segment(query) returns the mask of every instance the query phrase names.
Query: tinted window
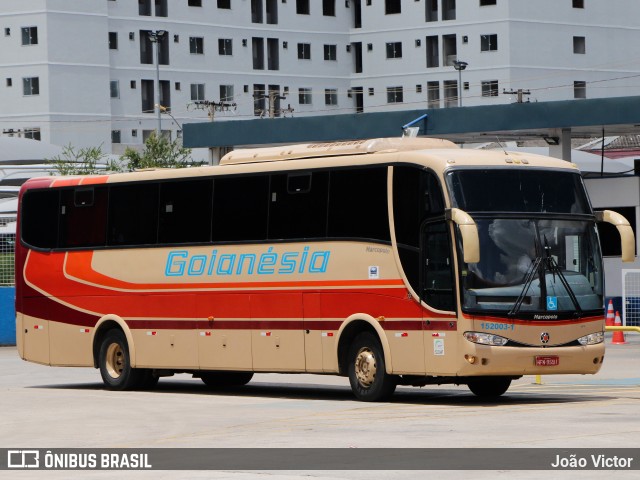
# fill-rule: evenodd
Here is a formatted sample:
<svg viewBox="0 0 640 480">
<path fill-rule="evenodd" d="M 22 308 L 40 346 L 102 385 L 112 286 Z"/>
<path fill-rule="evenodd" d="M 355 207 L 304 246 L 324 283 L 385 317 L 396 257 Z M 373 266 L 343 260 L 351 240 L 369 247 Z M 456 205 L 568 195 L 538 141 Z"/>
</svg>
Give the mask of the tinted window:
<svg viewBox="0 0 640 480">
<path fill-rule="evenodd" d="M 414 291 L 419 292 L 420 229 L 424 221 L 443 214 L 444 210 L 443 198 L 439 183 L 435 176 L 420 168 L 405 166 L 396 166 L 393 170 L 393 203 L 395 234 L 401 263 L 405 274 Z"/>
<path fill-rule="evenodd" d="M 59 191 L 45 190 L 30 190 L 25 193 L 22 201 L 21 218 L 21 228 L 23 241 L 32 246 L 42 248 L 53 248 L 57 247 L 58 221 Z"/>
<path fill-rule="evenodd" d="M 158 184 L 141 183 L 136 185 L 118 186 L 113 186 L 110 190 L 109 206 L 108 243 L 112 245 L 144 245 L 155 244 L 157 240 L 158 196 Z"/>
<path fill-rule="evenodd" d="M 558 213 L 574 213 L 587 214 L 591 213 L 580 176 L 572 173 L 515 169 L 504 170 L 494 169 L 477 169 L 479 170 L 454 171 L 449 174 L 448 179 L 453 197 L 453 205 L 468 212 L 492 211 L 497 212 Z"/>
<path fill-rule="evenodd" d="M 104 246 L 106 242 L 107 211 L 108 195 L 107 187 L 82 187 L 80 188 L 62 190 L 60 194 L 61 201 L 60 206 L 60 237 L 59 246 L 63 248 Z"/>
<path fill-rule="evenodd" d="M 264 176 L 217 178 L 214 183 L 214 206 L 213 241 L 265 240 L 267 236 L 267 229 L 269 190 L 269 176 Z"/>
<path fill-rule="evenodd" d="M 207 180 L 191 180 L 162 183 L 160 189 L 159 236 L 159 243 L 186 243 L 209 242 L 211 233 L 213 180 Z"/>
<path fill-rule="evenodd" d="M 326 237 L 327 209 L 327 191 L 329 174 L 325 172 L 308 172 L 277 175 L 272 175 L 271 180 L 269 220 L 269 238 L 274 239 L 309 238 Z"/>
<path fill-rule="evenodd" d="M 390 239 L 387 204 L 387 167 L 375 167 L 349 170 L 339 170 L 331 172 L 329 191 L 329 212 L 328 237 L 334 237 L 365 238 L 389 241 Z"/>
</svg>

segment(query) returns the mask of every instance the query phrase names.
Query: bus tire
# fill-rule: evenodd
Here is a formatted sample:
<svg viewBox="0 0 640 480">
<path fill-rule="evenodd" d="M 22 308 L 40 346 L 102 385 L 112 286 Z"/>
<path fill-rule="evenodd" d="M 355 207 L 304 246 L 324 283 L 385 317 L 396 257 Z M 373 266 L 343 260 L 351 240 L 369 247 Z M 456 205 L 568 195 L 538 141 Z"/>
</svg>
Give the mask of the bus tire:
<svg viewBox="0 0 640 480">
<path fill-rule="evenodd" d="M 145 370 L 131 368 L 131 365 L 128 344 L 124 333 L 118 329 L 113 329 L 107 332 L 100 346 L 99 359 L 99 367 L 102 379 L 106 387 L 111 390 L 131 390 L 139 387 L 143 384 Z"/>
<path fill-rule="evenodd" d="M 494 377 L 480 377 L 469 380 L 468 387 L 476 396 L 484 398 L 497 398 L 507 391 L 511 383 L 511 378 L 496 376 Z"/>
<path fill-rule="evenodd" d="M 363 332 L 358 335 L 350 346 L 348 357 L 348 375 L 352 391 L 358 400 L 371 402 L 388 400 L 394 393 L 397 383 L 395 377 L 386 373 L 386 367 L 384 355 L 380 342 L 376 335 L 369 332 Z"/>
<path fill-rule="evenodd" d="M 206 386 L 213 388 L 223 388 L 243 386 L 250 382 L 254 374 L 253 372 L 232 372 L 218 371 L 216 372 L 201 372 L 199 376 Z"/>
</svg>

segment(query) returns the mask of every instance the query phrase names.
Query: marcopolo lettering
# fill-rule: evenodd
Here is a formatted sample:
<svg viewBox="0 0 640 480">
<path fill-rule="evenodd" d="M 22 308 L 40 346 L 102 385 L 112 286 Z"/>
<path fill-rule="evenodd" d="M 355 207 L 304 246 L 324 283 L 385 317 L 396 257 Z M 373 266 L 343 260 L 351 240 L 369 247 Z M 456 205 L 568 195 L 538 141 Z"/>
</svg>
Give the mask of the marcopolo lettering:
<svg viewBox="0 0 640 480">
<path fill-rule="evenodd" d="M 216 248 L 208 254 L 195 254 L 186 250 L 173 250 L 168 253 L 165 270 L 165 276 L 172 277 L 190 276 L 194 277 L 203 276 L 260 275 L 273 275 L 302 273 L 326 273 L 331 251 L 311 251 L 309 246 L 305 246 L 301 251 L 275 252 L 273 247 L 269 247 L 266 251 L 260 254 L 250 253 L 220 253 Z"/>
</svg>

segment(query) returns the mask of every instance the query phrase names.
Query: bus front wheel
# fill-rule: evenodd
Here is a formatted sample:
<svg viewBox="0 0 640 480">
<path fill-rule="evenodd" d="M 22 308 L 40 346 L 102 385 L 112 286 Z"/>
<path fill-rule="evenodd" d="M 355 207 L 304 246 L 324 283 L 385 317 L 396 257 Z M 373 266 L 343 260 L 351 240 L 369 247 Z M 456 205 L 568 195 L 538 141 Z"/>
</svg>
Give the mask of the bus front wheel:
<svg viewBox="0 0 640 480">
<path fill-rule="evenodd" d="M 495 398 L 500 396 L 507 391 L 511 383 L 511 378 L 505 377 L 477 377 L 479 378 L 470 379 L 468 383 L 468 387 L 476 396 L 484 398 Z"/>
<path fill-rule="evenodd" d="M 377 337 L 368 331 L 358 335 L 350 347 L 348 359 L 348 373 L 351 387 L 354 394 L 360 401 L 383 401 L 389 399 L 395 391 L 396 385 L 395 377 L 386 373 L 386 366 L 382 347 Z"/>
<path fill-rule="evenodd" d="M 120 330 L 113 329 L 107 332 L 101 344 L 99 356 L 99 369 L 104 383 L 110 390 L 130 390 L 139 387 L 145 380 L 146 371 L 132 368 L 131 365 L 128 344 L 124 333 Z"/>
</svg>

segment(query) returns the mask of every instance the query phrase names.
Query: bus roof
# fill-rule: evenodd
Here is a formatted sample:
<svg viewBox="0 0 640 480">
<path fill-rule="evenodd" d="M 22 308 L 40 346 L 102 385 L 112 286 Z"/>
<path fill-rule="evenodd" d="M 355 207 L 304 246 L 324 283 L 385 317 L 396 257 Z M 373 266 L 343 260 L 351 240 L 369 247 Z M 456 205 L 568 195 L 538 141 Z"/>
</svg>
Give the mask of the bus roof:
<svg viewBox="0 0 640 480">
<path fill-rule="evenodd" d="M 321 157 L 366 154 L 387 152 L 406 151 L 430 149 L 453 149 L 458 148 L 453 142 L 443 139 L 431 138 L 396 137 L 398 138 L 381 138 L 362 140 L 338 142 L 291 145 L 267 148 L 241 149 L 230 152 L 221 159 L 220 165 L 226 165 L 300 159 Z"/>
<path fill-rule="evenodd" d="M 532 167 L 562 169 L 579 171 L 575 164 L 551 157 L 527 153 L 492 150 L 461 149 L 448 140 L 428 138 L 381 138 L 348 142 L 321 143 L 238 150 L 224 156 L 220 166 L 208 166 L 173 169 L 166 168 L 148 169 L 125 173 L 85 176 L 61 176 L 32 178 L 23 185 L 23 189 L 74 186 L 88 186 L 108 183 L 202 177 L 217 175 L 258 173 L 368 165 L 394 163 L 399 161 L 427 165 L 441 174 L 451 168 L 488 168 L 501 167 L 505 168 Z"/>
</svg>

